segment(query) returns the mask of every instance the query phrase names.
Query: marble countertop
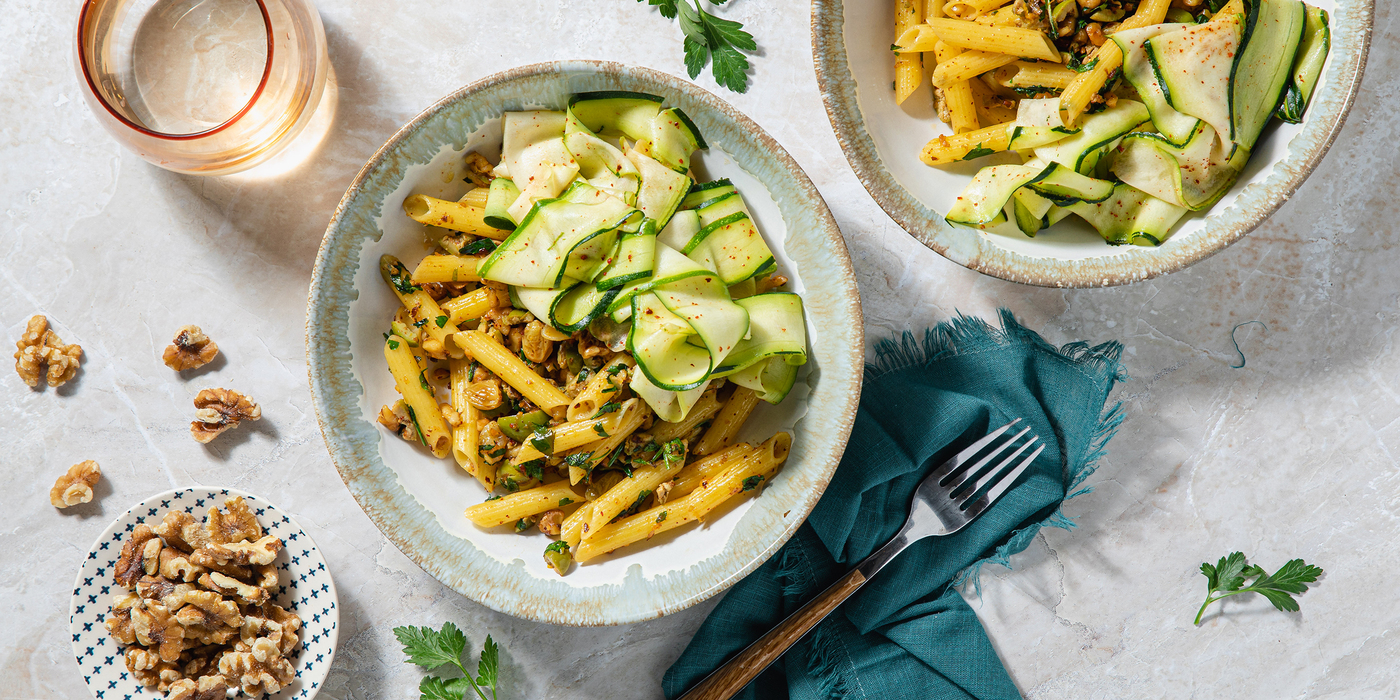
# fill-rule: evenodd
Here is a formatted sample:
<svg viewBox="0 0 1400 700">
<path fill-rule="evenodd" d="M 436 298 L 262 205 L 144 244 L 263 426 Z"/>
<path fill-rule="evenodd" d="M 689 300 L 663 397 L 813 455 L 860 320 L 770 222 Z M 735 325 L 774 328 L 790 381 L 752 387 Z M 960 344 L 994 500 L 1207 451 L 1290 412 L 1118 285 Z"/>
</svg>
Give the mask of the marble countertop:
<svg viewBox="0 0 1400 700">
<path fill-rule="evenodd" d="M 384 539 L 344 489 L 323 447 L 307 388 L 303 327 L 309 274 L 329 214 L 361 164 L 400 124 L 455 88 L 504 68 L 547 59 L 595 58 L 637 63 L 684 76 L 679 29 L 631 0 L 514 3 L 508 16 L 483 0 L 453 3 L 322 0 L 338 99 L 332 128 L 308 161 L 286 169 L 216 179 L 176 175 L 148 165 L 103 133 L 78 92 L 70 43 L 77 1 L 9 0 L 0 38 L 0 329 L 11 344 L 31 314 L 43 313 L 86 352 L 81 377 L 61 390 L 30 391 L 8 368 L 0 371 L 0 509 L 11 518 L 0 539 L 0 698 L 88 697 L 71 655 L 67 621 L 69 583 L 92 539 L 124 508 L 156 492 L 186 484 L 227 485 L 264 495 L 300 519 L 334 570 L 343 611 L 339 652 L 321 698 L 413 697 L 420 672 L 402 661 L 391 627 L 454 620 L 477 645 L 489 632 L 503 646 L 503 698 L 659 698 L 659 679 L 714 603 L 639 625 L 591 629 L 548 627 L 495 613 L 437 584 Z M 919 245 L 881 212 L 848 169 L 820 102 L 810 56 L 807 6 L 749 2 L 727 5 L 722 14 L 746 22 L 762 46 L 748 95 L 719 92 L 707 74 L 699 82 L 750 115 L 790 151 L 822 191 L 843 229 L 858 275 L 870 339 L 1005 305 L 1054 342 L 1122 340 L 1130 379 L 1116 392 L 1129 414 L 1086 494 L 1065 506 L 1079 527 L 1047 530 L 1007 568 L 988 567 L 970 598 L 1022 693 L 1029 698 L 1221 697 L 1378 698 L 1400 695 L 1400 593 L 1388 575 L 1400 565 L 1400 354 L 1392 335 L 1400 320 L 1398 69 L 1396 13 L 1381 1 L 1366 80 L 1346 127 L 1318 171 L 1276 215 L 1235 246 L 1183 272 L 1119 289 L 1064 291 L 1017 286 L 962 269 Z M 1275 612 L 1261 598 L 1227 603 L 1197 628 L 1190 623 L 1205 591 L 1198 565 L 1238 549 L 1269 569 L 1300 556 L 1328 571 L 1295 615 Z M 262 404 L 265 418 L 204 447 L 188 436 L 192 397 L 200 388 L 219 385 L 243 390 Z M 227 360 L 182 381 L 158 359 L 176 328 L 198 323 L 219 342 Z M 97 459 L 107 475 L 97 503 L 59 514 L 43 497 L 56 475 L 83 459 Z M 537 47 L 497 39 L 530 25 Z M 1236 334 L 1248 364 L 1239 370 L 1230 329 L 1255 319 Z"/>
</svg>

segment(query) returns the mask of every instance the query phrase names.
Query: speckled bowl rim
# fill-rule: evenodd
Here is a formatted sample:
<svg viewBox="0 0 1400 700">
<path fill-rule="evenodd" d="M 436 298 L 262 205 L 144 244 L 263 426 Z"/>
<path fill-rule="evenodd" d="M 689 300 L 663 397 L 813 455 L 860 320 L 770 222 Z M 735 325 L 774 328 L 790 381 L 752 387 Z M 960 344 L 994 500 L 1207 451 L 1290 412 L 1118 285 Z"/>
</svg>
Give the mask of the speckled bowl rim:
<svg viewBox="0 0 1400 700">
<path fill-rule="evenodd" d="M 308 299 L 307 326 L 308 375 L 317 419 L 330 456 L 352 496 L 383 534 L 422 569 L 455 591 L 496 611 L 537 622 L 575 626 L 599 626 L 637 623 L 674 613 L 724 591 L 771 557 L 797 530 L 818 501 L 840 461 L 855 418 L 863 381 L 864 335 L 859 294 L 844 238 L 818 190 L 794 159 L 755 122 L 709 92 L 679 78 L 644 67 L 594 60 L 564 60 L 526 65 L 493 74 L 449 94 L 408 122 L 377 150 L 352 181 L 328 225 L 313 270 Z M 367 459 L 389 473 L 390 484 L 370 484 L 355 475 L 352 462 L 362 458 L 335 420 L 356 420 L 360 407 L 332 405 L 335 380 L 352 389 L 347 394 L 358 398 L 364 391 L 350 368 L 349 338 L 339 338 L 344 348 L 336 346 L 336 313 L 320 303 L 326 283 L 331 252 L 341 242 L 359 247 L 361 242 L 340 229 L 350 205 L 385 157 L 440 111 L 483 90 L 518 80 L 574 71 L 629 77 L 656 83 L 662 89 L 685 94 L 752 136 L 791 178 L 800 198 L 809 204 L 820 230 L 796 230 L 789 224 L 789 245 L 793 236 L 824 236 L 829 250 L 835 252 L 839 279 L 824 281 L 850 290 L 844 313 L 852 319 L 849 346 L 838 353 L 842 364 L 850 364 L 847 377 L 831 371 L 846 368 L 822 367 L 823 382 L 844 382 L 834 431 L 813 456 L 820 464 L 811 477 L 814 486 L 786 508 L 800 517 L 784 518 L 786 525 L 759 538 L 756 547 L 735 551 L 735 537 L 686 584 L 663 594 L 654 578 L 646 589 L 651 599 L 622 610 L 585 607 L 563 600 L 533 601 L 522 591 L 500 589 L 500 581 L 460 575 L 427 550 L 445 551 L 441 539 L 465 542 L 438 528 L 429 542 L 411 542 L 390 499 L 372 499 L 372 490 L 389 488 L 412 500 L 375 452 Z M 665 575 L 669 579 L 694 570 L 688 570 Z"/>
<path fill-rule="evenodd" d="M 1360 89 L 1373 29 L 1374 0 L 1337 0 L 1339 11 L 1346 4 L 1346 22 L 1340 22 L 1334 10 L 1330 75 L 1312 99 L 1303 127 L 1265 180 L 1247 185 L 1227 210 L 1212 213 L 1212 221 L 1174 247 L 1134 248 L 1131 254 L 1069 260 L 1028 256 L 999 247 L 979 233 L 946 225 L 941 214 L 921 204 L 884 166 L 861 113 L 845 47 L 843 0 L 811 0 L 812 51 L 821 96 L 841 149 L 859 180 L 885 212 L 918 241 L 957 264 L 1002 279 L 1037 286 L 1065 288 L 1105 287 L 1128 284 L 1177 271 L 1219 252 L 1243 237 L 1283 205 L 1311 174 L 1337 138 Z M 1338 25 L 1355 28 L 1339 39 Z M 966 244 L 974 236 L 976 246 Z"/>
</svg>

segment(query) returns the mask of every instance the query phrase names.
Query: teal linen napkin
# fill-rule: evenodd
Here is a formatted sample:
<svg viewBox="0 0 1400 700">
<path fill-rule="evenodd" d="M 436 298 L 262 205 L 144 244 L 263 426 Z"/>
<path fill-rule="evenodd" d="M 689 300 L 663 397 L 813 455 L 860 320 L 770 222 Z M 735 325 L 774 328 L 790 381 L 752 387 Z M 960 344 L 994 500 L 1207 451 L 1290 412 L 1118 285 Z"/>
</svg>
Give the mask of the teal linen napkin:
<svg viewBox="0 0 1400 700">
<path fill-rule="evenodd" d="M 936 466 L 989 431 L 1019 416 L 1048 445 L 1017 486 L 961 533 L 914 543 L 737 697 L 767 700 L 835 698 L 1009 700 L 1020 696 L 975 615 L 953 587 L 987 561 L 1007 564 L 1009 556 L 1024 549 L 1042 526 L 1073 527 L 1059 509 L 1065 499 L 1089 491 L 1080 488 L 1123 416 L 1118 406 L 1103 410 L 1112 387 L 1121 379 L 1119 343 L 1073 343 L 1057 349 L 1002 310 L 1000 330 L 978 319 L 961 317 L 926 331 L 922 346 L 907 332 L 899 343 L 887 339 L 876 345 L 876 364 L 867 366 L 862 398 L 846 453 L 828 488 L 807 521 L 779 553 L 728 592 L 663 679 L 665 696 L 673 699 L 790 614 L 896 534 L 904 522 L 915 486 Z"/>
</svg>

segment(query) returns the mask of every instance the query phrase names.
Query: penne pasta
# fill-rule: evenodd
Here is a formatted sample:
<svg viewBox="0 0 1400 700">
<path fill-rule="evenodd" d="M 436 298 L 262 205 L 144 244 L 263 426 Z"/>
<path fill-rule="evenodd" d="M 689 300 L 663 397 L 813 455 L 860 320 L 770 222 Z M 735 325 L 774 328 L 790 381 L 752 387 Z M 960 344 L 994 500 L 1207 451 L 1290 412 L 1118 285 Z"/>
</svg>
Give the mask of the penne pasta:
<svg viewBox="0 0 1400 700">
<path fill-rule="evenodd" d="M 945 17 L 945 0 L 926 0 L 924 7 L 924 18 Z"/>
<path fill-rule="evenodd" d="M 1064 122 L 1066 126 L 1073 127 L 1087 110 L 1095 96 L 1121 67 L 1123 57 L 1121 51 L 1115 42 L 1109 40 L 1097 49 L 1087 63 L 1093 64 L 1090 69 L 1078 75 L 1064 90 L 1061 96 L 1061 108 L 1065 115 Z M 1142 0 L 1136 12 L 1121 23 L 1115 31 L 1136 29 L 1161 23 L 1165 18 L 1171 0 Z"/>
<path fill-rule="evenodd" d="M 413 272 L 411 278 L 413 284 L 453 282 L 474 282 L 480 279 L 476 272 L 477 266 L 484 256 L 466 256 L 434 254 L 423 258 Z"/>
<path fill-rule="evenodd" d="M 1020 21 L 1013 6 L 1007 6 L 976 18 L 973 21 L 979 24 L 990 26 L 1020 26 Z"/>
<path fill-rule="evenodd" d="M 421 443 L 428 447 L 436 457 L 444 457 L 449 454 L 451 442 L 450 431 L 443 417 L 432 387 L 427 381 L 407 344 L 393 335 L 385 341 L 385 358 L 398 390 L 404 399 Z"/>
<path fill-rule="evenodd" d="M 620 355 L 598 369 L 589 380 L 585 387 L 571 402 L 566 414 L 567 421 L 581 420 L 590 417 L 598 411 L 600 407 L 617 397 L 626 385 L 630 377 L 627 371 L 636 364 L 630 356 Z"/>
<path fill-rule="evenodd" d="M 740 443 L 685 466 L 672 482 L 668 496 L 669 500 L 677 500 L 693 491 L 703 483 L 737 464 L 745 458 L 759 449 L 758 446 Z"/>
<path fill-rule="evenodd" d="M 651 413 L 651 409 L 643 403 L 636 412 L 623 418 L 607 438 L 597 443 L 575 449 L 566 456 L 566 463 L 570 462 L 568 458 L 587 453 L 587 457 L 581 459 L 582 464 L 569 463 L 569 474 L 571 483 L 578 483 L 607 458 L 622 444 L 625 439 L 639 429 Z"/>
<path fill-rule="evenodd" d="M 710 420 L 719 410 L 721 405 L 716 396 L 716 392 L 708 389 L 697 401 L 682 421 L 674 423 L 664 422 L 659 422 L 652 426 L 650 432 L 656 442 L 661 443 L 688 435 L 703 423 Z"/>
<path fill-rule="evenodd" d="M 1016 61 L 1018 57 L 1011 55 L 970 50 L 957 54 L 946 61 L 940 59 L 933 73 L 933 86 L 943 88 L 973 78 L 979 75 Z"/>
<path fill-rule="evenodd" d="M 715 453 L 728 447 L 734 443 L 742 426 L 757 405 L 759 398 L 756 392 L 746 387 L 737 387 L 717 413 L 712 423 L 690 451 L 692 455 L 703 456 Z"/>
<path fill-rule="evenodd" d="M 899 35 L 895 43 L 896 51 L 908 53 L 917 52 L 933 52 L 938 41 L 938 37 L 929 24 L 919 24 L 906 30 Z"/>
<path fill-rule="evenodd" d="M 480 331 L 455 332 L 452 339 L 479 363 L 519 392 L 541 409 L 547 412 L 568 404 L 570 400 L 559 389 L 529 368 L 521 359 Z"/>
<path fill-rule="evenodd" d="M 475 207 L 423 195 L 411 195 L 404 200 L 403 205 L 404 212 L 411 218 L 418 222 L 497 240 L 503 240 L 510 235 L 511 231 L 497 228 L 487 225 L 484 220 L 484 208 Z"/>
<path fill-rule="evenodd" d="M 928 165 L 937 165 L 951 163 L 965 159 L 975 149 L 979 151 L 1001 152 L 1008 149 L 1010 138 L 1009 124 L 999 124 L 971 132 L 949 136 L 940 135 L 931 140 L 924 148 L 921 154 L 921 160 Z"/>
<path fill-rule="evenodd" d="M 975 18 L 1008 4 L 1011 0 L 955 0 L 944 5 L 948 17 L 966 20 Z"/>
<path fill-rule="evenodd" d="M 568 543 L 571 549 L 578 547 L 582 537 L 583 525 L 590 520 L 592 509 L 592 503 L 585 503 L 566 517 L 561 525 L 560 539 Z"/>
<path fill-rule="evenodd" d="M 475 187 L 462 196 L 457 202 L 461 204 L 472 207 L 484 209 L 486 206 L 490 191 L 489 187 Z"/>
<path fill-rule="evenodd" d="M 969 79 L 964 79 L 942 87 L 944 100 L 949 112 L 952 126 L 955 133 L 964 133 L 978 130 L 979 124 Z M 966 53 L 963 49 L 939 41 L 935 48 L 939 70 L 947 63 L 953 63 Z"/>
<path fill-rule="evenodd" d="M 538 438 L 532 438 L 524 442 L 512 463 L 519 464 L 551 455 L 568 453 L 573 450 L 611 437 L 614 432 L 618 432 L 619 426 L 634 420 L 634 416 L 642 412 L 641 401 L 633 397 L 608 414 L 580 421 L 568 422 L 547 430 Z M 541 447 L 550 448 L 547 455 Z"/>
<path fill-rule="evenodd" d="M 895 83 L 896 103 L 901 104 L 919 87 L 923 79 L 923 58 L 916 53 L 895 53 Z M 902 37 L 907 30 L 919 24 L 921 12 L 919 6 L 920 0 L 895 0 L 896 8 L 896 18 L 895 37 Z"/>
<path fill-rule="evenodd" d="M 1020 27 L 987 25 L 961 20 L 946 18 L 932 18 L 927 24 L 940 40 L 950 45 L 965 49 L 1044 60 L 1059 63 L 1061 59 L 1060 53 L 1044 32 Z"/>
<path fill-rule="evenodd" d="M 443 302 L 439 307 L 449 315 L 449 324 L 458 325 L 468 320 L 478 319 L 493 308 L 506 305 L 508 301 L 503 302 L 502 295 L 492 288 L 484 286 L 470 292 Z"/>
<path fill-rule="evenodd" d="M 693 521 L 699 520 L 729 499 L 747 492 L 757 493 L 759 486 L 769 480 L 787 458 L 791 443 L 791 435 L 780 432 L 742 460 L 683 498 L 657 506 L 636 515 L 624 518 L 601 529 L 592 538 L 581 541 L 574 556 L 580 563 Z"/>
<path fill-rule="evenodd" d="M 972 100 L 979 124 L 990 124 L 995 125 L 1014 121 L 1017 117 L 1017 101 L 1000 95 L 982 79 L 975 79 L 967 82 L 970 87 Z"/>
<path fill-rule="evenodd" d="M 458 328 L 442 310 L 434 299 L 419 287 L 412 283 L 408 271 L 397 258 L 385 254 L 380 261 L 381 275 L 403 304 L 414 326 L 421 328 L 430 338 L 422 344 L 424 351 L 431 355 L 439 356 L 450 355 L 460 358 L 461 354 L 448 340 L 450 335 L 458 332 Z"/>
<path fill-rule="evenodd" d="M 1018 61 L 997 71 L 997 82 L 1004 86 L 1015 88 L 1044 87 L 1050 89 L 1062 90 L 1068 87 L 1080 74 L 1064 65 L 1051 63 Z M 1006 77 L 1002 78 L 1003 71 L 1007 72 Z"/>
<path fill-rule="evenodd" d="M 496 498 L 470 507 L 465 510 L 466 517 L 480 527 L 494 527 L 552 510 L 583 502 L 583 496 L 574 491 L 568 481 L 559 481 Z"/>
<path fill-rule="evenodd" d="M 458 465 L 476 478 L 489 493 L 495 486 L 495 465 L 486 464 L 479 454 L 479 432 L 477 424 L 481 417 L 480 411 L 473 406 L 468 399 L 468 389 L 470 382 L 471 361 L 464 359 L 452 359 L 450 363 L 450 403 L 461 419 L 461 425 L 452 428 L 452 448 L 453 456 Z"/>
<path fill-rule="evenodd" d="M 648 466 L 634 468 L 628 476 L 592 502 L 592 512 L 589 522 L 585 523 L 582 535 L 584 542 L 593 534 L 601 530 L 618 514 L 644 501 L 653 494 L 659 485 L 675 477 L 683 464 L 685 456 L 683 449 L 670 461 L 664 459 L 664 446 L 658 454 L 661 459 Z"/>
</svg>

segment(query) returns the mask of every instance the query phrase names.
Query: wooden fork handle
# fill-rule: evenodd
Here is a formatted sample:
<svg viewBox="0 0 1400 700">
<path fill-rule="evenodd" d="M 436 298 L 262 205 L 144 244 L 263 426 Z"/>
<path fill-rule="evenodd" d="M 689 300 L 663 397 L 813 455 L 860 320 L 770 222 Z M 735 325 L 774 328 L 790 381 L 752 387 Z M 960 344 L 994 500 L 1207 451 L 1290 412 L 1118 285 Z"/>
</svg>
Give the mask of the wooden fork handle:
<svg viewBox="0 0 1400 700">
<path fill-rule="evenodd" d="M 857 569 L 853 569 L 766 634 L 754 642 L 683 695 L 677 700 L 726 700 L 735 695 L 838 606 L 858 590 L 868 579 Z"/>
</svg>

